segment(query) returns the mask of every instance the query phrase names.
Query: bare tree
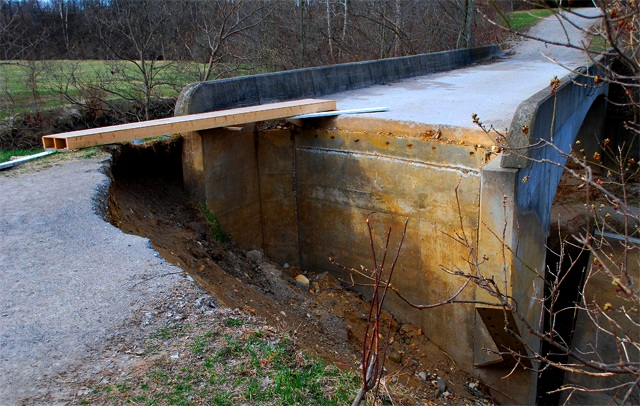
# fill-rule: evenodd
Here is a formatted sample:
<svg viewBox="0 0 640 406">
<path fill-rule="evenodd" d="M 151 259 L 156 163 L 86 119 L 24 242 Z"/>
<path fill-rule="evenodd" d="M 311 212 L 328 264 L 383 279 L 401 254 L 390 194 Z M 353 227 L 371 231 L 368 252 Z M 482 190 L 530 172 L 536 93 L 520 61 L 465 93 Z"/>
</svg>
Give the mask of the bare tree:
<svg viewBox="0 0 640 406">
<path fill-rule="evenodd" d="M 143 109 L 145 121 L 151 118 L 150 112 L 153 100 L 161 97 L 160 89 L 164 86 L 172 86 L 176 84 L 171 75 L 176 61 L 165 55 L 166 41 L 171 35 L 171 20 L 174 15 L 176 3 L 166 0 L 113 0 L 106 6 L 100 5 L 94 6 L 88 16 L 95 25 L 97 35 L 110 57 L 108 72 L 100 73 L 97 85 L 101 90 L 117 98 L 140 104 Z"/>
<path fill-rule="evenodd" d="M 388 293 L 393 290 L 390 285 L 399 258 L 406 233 L 409 219 L 405 219 L 404 228 L 395 255 L 390 250 L 391 235 L 392 229 L 387 230 L 385 242 L 380 254 L 376 249 L 371 221 L 374 213 L 370 213 L 366 219 L 372 263 L 372 269 L 363 267 L 359 270 L 345 267 L 332 258 L 330 259 L 334 265 L 351 274 L 351 286 L 362 286 L 371 289 L 371 297 L 368 316 L 362 345 L 361 380 L 360 388 L 353 401 L 351 406 L 359 406 L 368 392 L 374 391 L 373 404 L 375 404 L 378 397 L 379 386 L 385 370 L 386 353 L 391 337 L 391 328 L 393 317 L 389 318 L 389 326 L 382 326 L 385 300 Z M 362 278 L 371 283 L 356 283 L 354 275 Z M 394 255 L 391 264 L 386 263 Z"/>
<path fill-rule="evenodd" d="M 47 26 L 43 26 L 40 18 L 44 12 L 37 1 L 24 2 L 20 2 L 9 0 L 0 0 L 0 49 L 2 53 L 2 59 L 6 60 L 23 59 L 34 59 L 34 53 L 38 46 L 46 40 L 49 36 L 49 31 Z"/>
<path fill-rule="evenodd" d="M 64 43 L 65 49 L 68 50 L 70 45 L 68 20 L 69 14 L 69 1 L 61 0 L 57 0 L 57 4 L 58 14 L 59 15 L 62 28 L 62 35 Z"/>
<path fill-rule="evenodd" d="M 472 45 L 472 33 L 473 27 L 474 17 L 476 13 L 475 0 L 465 0 L 465 16 L 464 33 L 465 47 L 470 48 Z"/>
<path fill-rule="evenodd" d="M 343 3 L 343 23 L 341 41 L 344 42 L 346 37 L 347 30 L 349 18 L 349 13 L 348 0 L 344 0 Z"/>
<path fill-rule="evenodd" d="M 264 22 L 269 15 L 272 7 L 269 2 L 236 0 L 232 1 L 208 1 L 192 2 L 183 0 L 181 3 L 180 18 L 175 25 L 179 39 L 178 48 L 182 47 L 186 51 L 181 58 L 189 63 L 189 67 L 194 68 L 197 75 L 195 79 L 206 82 L 222 73 L 215 74 L 218 67 L 227 70 L 232 66 L 232 61 L 244 61 L 248 59 L 245 55 L 236 54 L 234 48 L 240 48 L 239 51 L 249 51 L 244 47 L 235 47 L 231 42 L 244 36 L 250 42 L 251 31 Z"/>
<path fill-rule="evenodd" d="M 332 19 L 332 15 L 331 4 L 330 0 L 326 0 L 326 13 L 327 35 L 327 39 L 328 43 L 329 53 L 331 60 L 335 60 L 333 46 L 333 33 L 331 21 Z"/>
</svg>

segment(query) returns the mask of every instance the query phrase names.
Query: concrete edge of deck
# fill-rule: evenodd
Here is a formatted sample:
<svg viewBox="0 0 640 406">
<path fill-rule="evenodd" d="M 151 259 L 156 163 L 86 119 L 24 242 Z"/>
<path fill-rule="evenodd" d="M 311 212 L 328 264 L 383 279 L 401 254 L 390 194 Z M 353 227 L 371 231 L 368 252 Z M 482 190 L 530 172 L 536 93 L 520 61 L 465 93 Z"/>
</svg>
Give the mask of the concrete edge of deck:
<svg viewBox="0 0 640 406">
<path fill-rule="evenodd" d="M 559 78 L 557 88 L 553 91 L 550 78 L 550 87 L 541 90 L 521 103 L 514 114 L 508 134 L 508 146 L 511 151 L 502 157 L 501 166 L 505 168 L 521 168 L 530 164 L 532 156 L 531 152 L 535 150 L 531 146 L 541 140 L 556 142 L 558 137 L 563 135 L 563 126 L 570 122 L 574 127 L 580 127 L 595 99 L 600 96 L 608 94 L 608 83 L 594 80 L 597 76 L 604 77 L 609 61 L 601 57 L 590 65 L 567 73 L 564 77 Z M 577 131 L 571 130 L 574 138 Z"/>
<path fill-rule="evenodd" d="M 190 84 L 183 89 L 176 104 L 175 115 L 193 114 L 224 109 L 312 97 L 324 96 L 335 93 L 437 72 L 450 70 L 499 57 L 501 51 L 498 45 L 439 52 L 403 57 L 333 65 L 262 74 Z"/>
</svg>

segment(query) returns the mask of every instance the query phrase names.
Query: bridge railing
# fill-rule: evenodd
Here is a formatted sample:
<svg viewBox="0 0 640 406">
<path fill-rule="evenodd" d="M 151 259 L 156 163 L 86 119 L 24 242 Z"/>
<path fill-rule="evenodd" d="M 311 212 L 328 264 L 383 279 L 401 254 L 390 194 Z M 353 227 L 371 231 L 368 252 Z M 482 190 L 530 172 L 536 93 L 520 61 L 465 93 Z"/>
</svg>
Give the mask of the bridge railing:
<svg viewBox="0 0 640 406">
<path fill-rule="evenodd" d="M 566 159 L 566 155 L 570 152 L 588 112 L 597 100 L 608 94 L 608 84 L 595 79 L 598 75 L 603 78 L 607 61 L 599 60 L 590 66 L 583 68 L 560 79 L 555 91 L 550 87 L 539 92 L 520 104 L 513 118 L 507 140 L 509 153 L 501 156 L 500 167 L 519 169 L 517 195 L 518 205 L 523 212 L 535 212 L 539 217 L 544 230 L 549 228 L 550 210 Z"/>
<path fill-rule="evenodd" d="M 225 109 L 306 98 L 314 98 L 345 91 L 422 75 L 430 73 L 449 70 L 497 57 L 501 52 L 498 44 L 482 47 L 463 49 L 410 56 L 301 69 L 196 83 L 189 85 L 183 89 L 176 105 L 175 114 L 180 115 L 192 114 Z"/>
</svg>

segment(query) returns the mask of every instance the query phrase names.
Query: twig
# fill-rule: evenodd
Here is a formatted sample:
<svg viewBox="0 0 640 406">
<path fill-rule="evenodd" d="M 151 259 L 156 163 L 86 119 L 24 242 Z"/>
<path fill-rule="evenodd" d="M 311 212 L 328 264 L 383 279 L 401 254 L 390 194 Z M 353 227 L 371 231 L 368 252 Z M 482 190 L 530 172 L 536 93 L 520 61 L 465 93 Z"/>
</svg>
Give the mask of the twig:
<svg viewBox="0 0 640 406">
<path fill-rule="evenodd" d="M 185 272 L 183 271 L 175 271 L 177 272 L 163 273 L 165 274 L 156 275 L 146 278 L 136 283 L 129 288 L 129 290 L 131 290 L 140 284 L 144 283 L 153 279 L 173 275 L 181 274 L 185 274 Z"/>
</svg>

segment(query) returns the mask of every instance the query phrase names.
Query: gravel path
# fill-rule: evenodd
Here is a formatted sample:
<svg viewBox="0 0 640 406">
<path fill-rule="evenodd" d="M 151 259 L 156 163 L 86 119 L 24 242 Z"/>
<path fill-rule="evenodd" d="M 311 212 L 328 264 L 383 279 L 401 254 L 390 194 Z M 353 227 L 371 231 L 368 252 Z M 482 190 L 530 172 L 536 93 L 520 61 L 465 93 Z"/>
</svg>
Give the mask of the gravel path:
<svg viewBox="0 0 640 406">
<path fill-rule="evenodd" d="M 96 213 L 95 197 L 108 186 L 108 178 L 101 172 L 106 156 L 88 159 L 66 160 L 52 159 L 53 165 L 27 164 L 31 169 L 0 173 L 0 405 L 18 404 L 22 398 L 41 396 L 60 389 L 51 387 L 51 378 L 63 371 L 73 369 L 105 342 L 117 327 L 131 317 L 135 310 L 151 298 L 169 290 L 185 277 L 182 271 L 164 261 L 152 248 L 146 239 L 125 234 L 105 221 Z"/>
<path fill-rule="evenodd" d="M 542 40 L 525 40 L 515 44 L 512 60 L 528 63 L 559 63 L 565 66 L 565 74 L 569 73 L 578 66 L 589 62 L 589 58 L 583 50 L 562 46 L 550 45 L 547 41 L 582 47 L 586 45 L 587 41 L 582 30 L 576 27 L 588 27 L 595 23 L 601 14 L 600 10 L 595 8 L 587 8 L 583 9 L 576 9 L 574 13 L 565 12 L 562 17 L 554 15 L 543 19 L 528 31 L 528 35 Z"/>
</svg>

